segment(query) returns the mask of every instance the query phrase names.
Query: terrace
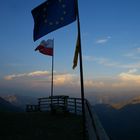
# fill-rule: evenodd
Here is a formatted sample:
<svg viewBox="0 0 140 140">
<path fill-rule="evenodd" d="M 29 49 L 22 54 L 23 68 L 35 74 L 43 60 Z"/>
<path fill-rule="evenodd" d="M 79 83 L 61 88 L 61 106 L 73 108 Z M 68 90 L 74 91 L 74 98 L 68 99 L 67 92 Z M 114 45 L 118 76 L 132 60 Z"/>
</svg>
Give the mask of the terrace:
<svg viewBox="0 0 140 140">
<path fill-rule="evenodd" d="M 38 104 L 34 105 L 27 105 L 26 110 L 28 112 L 20 113 L 1 113 L 0 117 L 1 117 L 2 122 L 1 123 L 1 132 L 0 139 L 9 140 L 15 139 L 16 140 L 39 140 L 39 139 L 43 140 L 47 139 L 48 140 L 54 140 L 58 139 L 65 140 L 83 140 L 83 127 L 82 110 L 81 99 L 79 98 L 70 98 L 66 96 L 53 96 L 55 97 L 39 98 L 38 100 Z M 85 100 L 86 130 L 86 140 L 109 140 L 109 138 L 105 132 L 97 117 L 90 104 L 87 100 Z"/>
</svg>

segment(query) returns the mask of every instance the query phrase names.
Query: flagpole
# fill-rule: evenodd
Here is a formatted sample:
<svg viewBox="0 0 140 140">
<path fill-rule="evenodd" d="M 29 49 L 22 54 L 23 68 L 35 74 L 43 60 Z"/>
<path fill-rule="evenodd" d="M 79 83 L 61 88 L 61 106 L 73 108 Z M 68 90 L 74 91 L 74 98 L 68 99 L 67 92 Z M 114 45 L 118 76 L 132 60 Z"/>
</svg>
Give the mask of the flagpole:
<svg viewBox="0 0 140 140">
<path fill-rule="evenodd" d="M 51 98 L 52 100 L 53 92 L 53 75 L 54 63 L 54 38 L 53 41 L 53 49 L 52 62 L 52 75 L 51 88 Z"/>
<path fill-rule="evenodd" d="M 85 123 L 86 121 L 85 116 L 85 112 L 84 99 L 85 99 L 84 96 L 84 84 L 83 80 L 84 82 L 83 77 L 83 71 L 82 56 L 82 52 L 81 43 L 81 39 L 80 24 L 79 13 L 78 4 L 78 0 L 76 0 L 76 5 L 77 19 L 78 34 L 79 40 L 79 56 L 80 70 L 80 78 L 81 88 L 81 92 L 82 106 L 83 121 L 83 139 L 85 140 L 86 138 L 86 128 Z"/>
</svg>

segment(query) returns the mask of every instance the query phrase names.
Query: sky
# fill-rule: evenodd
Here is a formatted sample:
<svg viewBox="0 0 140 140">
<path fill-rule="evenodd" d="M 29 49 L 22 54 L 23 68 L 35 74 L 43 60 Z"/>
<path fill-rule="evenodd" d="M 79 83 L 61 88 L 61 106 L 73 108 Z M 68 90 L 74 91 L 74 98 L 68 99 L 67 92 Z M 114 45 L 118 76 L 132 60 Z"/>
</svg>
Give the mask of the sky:
<svg viewBox="0 0 140 140">
<path fill-rule="evenodd" d="M 63 94 L 80 97 L 80 87 L 79 64 L 75 70 L 72 69 L 73 57 L 76 43 L 77 31 L 77 26 L 76 21 L 64 27 L 52 32 L 41 38 L 35 42 L 33 40 L 33 32 L 34 22 L 31 14 L 31 10 L 43 2 L 45 0 L 0 0 L 0 51 L 0 95 L 16 94 L 20 95 L 39 96 L 37 97 L 50 95 L 51 77 L 51 56 L 46 56 L 34 51 L 34 50 L 42 40 L 54 39 L 54 94 Z M 79 0 L 80 25 L 81 29 L 83 63 L 85 95 L 91 92 L 91 96 L 94 91 L 109 91 L 113 92 L 118 91 L 140 91 L 140 13 L 140 0 L 135 0 Z"/>
</svg>

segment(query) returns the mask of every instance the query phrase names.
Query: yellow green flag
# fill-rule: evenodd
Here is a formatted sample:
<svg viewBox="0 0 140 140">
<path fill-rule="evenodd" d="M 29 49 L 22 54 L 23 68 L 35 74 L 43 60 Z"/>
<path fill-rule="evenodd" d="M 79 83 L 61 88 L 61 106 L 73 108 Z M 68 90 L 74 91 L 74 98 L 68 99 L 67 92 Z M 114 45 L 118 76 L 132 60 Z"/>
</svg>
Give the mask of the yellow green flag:
<svg viewBox="0 0 140 140">
<path fill-rule="evenodd" d="M 74 70 L 77 65 L 78 60 L 79 48 L 79 35 L 77 38 L 76 49 L 75 47 L 75 52 L 73 60 L 73 68 Z"/>
</svg>

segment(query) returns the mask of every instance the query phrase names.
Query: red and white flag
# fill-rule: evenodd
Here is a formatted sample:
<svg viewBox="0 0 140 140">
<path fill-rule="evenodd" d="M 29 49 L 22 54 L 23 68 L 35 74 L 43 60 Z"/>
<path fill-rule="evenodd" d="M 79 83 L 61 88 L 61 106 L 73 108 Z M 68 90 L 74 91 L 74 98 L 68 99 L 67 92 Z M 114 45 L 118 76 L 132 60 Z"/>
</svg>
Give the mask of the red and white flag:
<svg viewBox="0 0 140 140">
<path fill-rule="evenodd" d="M 43 42 L 42 40 L 40 44 L 35 50 L 35 51 L 39 50 L 39 52 L 45 55 L 48 55 L 53 56 L 53 50 L 54 40 L 50 39 L 46 40 L 48 41 L 43 40 Z"/>
</svg>

